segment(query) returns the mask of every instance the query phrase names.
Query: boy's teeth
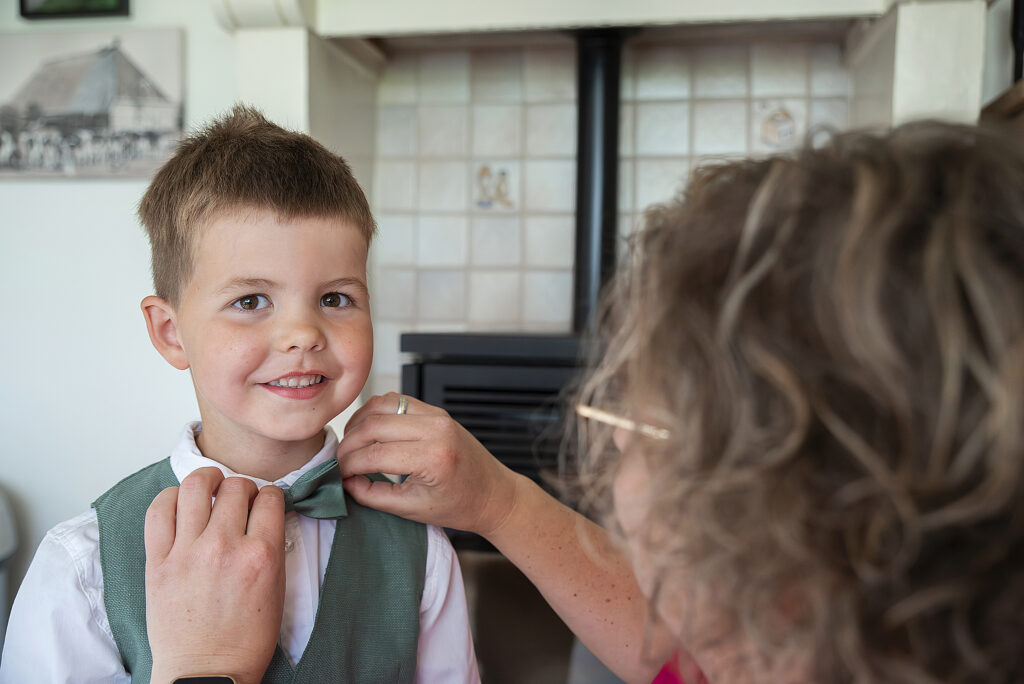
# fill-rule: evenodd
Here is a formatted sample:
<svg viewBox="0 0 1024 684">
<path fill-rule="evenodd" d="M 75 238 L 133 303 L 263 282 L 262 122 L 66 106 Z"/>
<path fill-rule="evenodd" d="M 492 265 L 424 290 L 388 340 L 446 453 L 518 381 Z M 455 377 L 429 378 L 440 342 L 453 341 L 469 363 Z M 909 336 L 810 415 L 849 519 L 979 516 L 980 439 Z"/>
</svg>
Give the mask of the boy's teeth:
<svg viewBox="0 0 1024 684">
<path fill-rule="evenodd" d="M 307 376 L 294 376 L 273 381 L 266 383 L 269 385 L 274 386 L 294 388 L 301 388 L 320 383 L 324 377 L 320 375 L 309 375 Z"/>
</svg>

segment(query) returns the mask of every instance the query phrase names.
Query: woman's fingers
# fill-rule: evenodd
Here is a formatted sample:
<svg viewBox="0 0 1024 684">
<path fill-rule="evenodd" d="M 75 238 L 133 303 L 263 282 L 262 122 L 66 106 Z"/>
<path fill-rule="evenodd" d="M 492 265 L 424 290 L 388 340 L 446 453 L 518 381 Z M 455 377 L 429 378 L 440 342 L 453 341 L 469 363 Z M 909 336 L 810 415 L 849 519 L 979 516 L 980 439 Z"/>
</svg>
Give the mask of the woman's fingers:
<svg viewBox="0 0 1024 684">
<path fill-rule="evenodd" d="M 416 514 L 420 508 L 419 501 L 421 497 L 416 495 L 412 486 L 404 486 L 385 481 L 373 481 L 363 476 L 354 476 L 343 479 L 343 485 L 347 493 L 360 504 L 419 522 L 428 522 Z"/>
<path fill-rule="evenodd" d="M 277 486 L 267 485 L 260 490 L 253 500 L 246 530 L 246 536 L 272 544 L 274 548 L 283 548 L 284 532 L 284 510 L 285 506 L 283 493 Z"/>
<path fill-rule="evenodd" d="M 409 396 L 390 392 L 386 394 L 373 396 L 366 403 L 353 413 L 345 427 L 345 436 L 347 436 L 350 430 L 358 425 L 371 415 L 396 415 L 400 405 L 400 397 L 405 396 L 406 400 L 406 410 L 404 415 L 411 416 L 436 415 L 447 415 L 443 410 Z"/>
<path fill-rule="evenodd" d="M 153 681 L 169 681 L 177 674 L 192 672 L 197 667 L 196 654 L 208 654 L 202 662 L 215 663 L 209 670 L 238 674 L 238 681 L 258 682 L 270 660 L 280 632 L 284 590 L 284 496 L 278 488 L 268 484 L 259 494 L 255 483 L 243 477 L 224 478 L 216 468 L 200 469 L 184 479 L 179 487 L 167 489 L 156 497 L 147 515 L 146 614 L 149 641 L 153 656 Z M 216 493 L 216 501 L 211 508 L 211 497 Z"/>
<path fill-rule="evenodd" d="M 516 476 L 492 456 L 476 439 L 445 412 L 420 402 L 415 407 L 419 414 L 391 415 L 369 411 L 353 421 L 339 447 L 338 457 L 347 492 L 360 503 L 421 522 L 481 533 L 491 529 L 502 519 L 514 497 Z M 377 472 L 405 474 L 409 477 L 398 486 L 387 483 L 369 483 L 355 476 Z M 384 405 L 385 395 L 376 403 Z"/>
<path fill-rule="evenodd" d="M 144 535 L 147 564 L 157 564 L 163 561 L 171 551 L 175 540 L 176 514 L 179 487 L 169 487 L 161 492 L 156 496 L 148 509 L 145 522 Z"/>
<path fill-rule="evenodd" d="M 338 450 L 338 459 L 342 478 L 375 473 L 394 473 L 406 475 L 415 474 L 423 461 L 424 453 L 429 447 L 421 443 L 410 441 L 393 441 L 375 440 L 371 438 L 367 441 L 351 441 L 347 437 Z"/>
<path fill-rule="evenodd" d="M 256 484 L 247 478 L 239 477 L 230 477 L 223 480 L 219 485 L 209 522 L 208 529 L 235 536 L 245 534 L 250 505 L 258 491 Z"/>
<path fill-rule="evenodd" d="M 182 542 L 190 543 L 200 536 L 208 525 L 212 508 L 212 499 L 224 478 L 219 469 L 212 467 L 204 467 L 194 471 L 183 480 L 179 487 L 177 510 L 176 539 Z"/>
</svg>

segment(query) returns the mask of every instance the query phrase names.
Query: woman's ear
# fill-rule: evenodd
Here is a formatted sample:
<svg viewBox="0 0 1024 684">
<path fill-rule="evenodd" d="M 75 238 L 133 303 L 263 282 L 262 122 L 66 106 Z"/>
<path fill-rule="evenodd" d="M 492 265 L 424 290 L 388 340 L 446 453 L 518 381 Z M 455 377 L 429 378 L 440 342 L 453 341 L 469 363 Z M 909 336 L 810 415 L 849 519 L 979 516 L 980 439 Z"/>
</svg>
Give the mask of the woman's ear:
<svg viewBox="0 0 1024 684">
<path fill-rule="evenodd" d="M 141 307 L 146 323 L 149 336 L 153 345 L 157 350 L 171 365 L 180 370 L 189 368 L 189 363 L 178 333 L 175 310 L 165 299 L 155 296 L 146 296 L 141 303 Z"/>
</svg>

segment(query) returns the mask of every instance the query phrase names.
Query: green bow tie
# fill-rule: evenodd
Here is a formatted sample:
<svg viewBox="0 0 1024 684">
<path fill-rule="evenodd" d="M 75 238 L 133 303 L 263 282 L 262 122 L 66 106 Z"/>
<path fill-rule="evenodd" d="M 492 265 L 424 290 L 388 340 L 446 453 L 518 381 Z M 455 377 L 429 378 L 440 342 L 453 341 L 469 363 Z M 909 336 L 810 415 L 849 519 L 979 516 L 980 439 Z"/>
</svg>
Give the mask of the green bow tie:
<svg viewBox="0 0 1024 684">
<path fill-rule="evenodd" d="M 347 511 L 337 458 L 332 458 L 299 477 L 291 487 L 283 490 L 286 512 L 294 511 L 307 517 L 322 519 L 337 519 L 347 515 Z"/>
</svg>

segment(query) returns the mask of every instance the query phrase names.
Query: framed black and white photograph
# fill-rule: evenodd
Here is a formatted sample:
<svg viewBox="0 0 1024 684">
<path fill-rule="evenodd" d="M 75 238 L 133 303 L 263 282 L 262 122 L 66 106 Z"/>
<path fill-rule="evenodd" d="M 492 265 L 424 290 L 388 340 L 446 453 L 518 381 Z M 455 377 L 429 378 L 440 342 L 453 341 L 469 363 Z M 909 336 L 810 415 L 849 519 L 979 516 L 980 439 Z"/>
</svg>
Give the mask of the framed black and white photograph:
<svg viewBox="0 0 1024 684">
<path fill-rule="evenodd" d="M 20 15 L 27 19 L 69 18 L 94 17 L 127 16 L 129 12 L 129 0 L 20 0 Z"/>
<path fill-rule="evenodd" d="M 181 135 L 183 118 L 183 33 L 179 28 L 109 32 L 73 32 L 0 35 L 0 179 L 15 177 L 149 177 L 169 155 Z"/>
</svg>

